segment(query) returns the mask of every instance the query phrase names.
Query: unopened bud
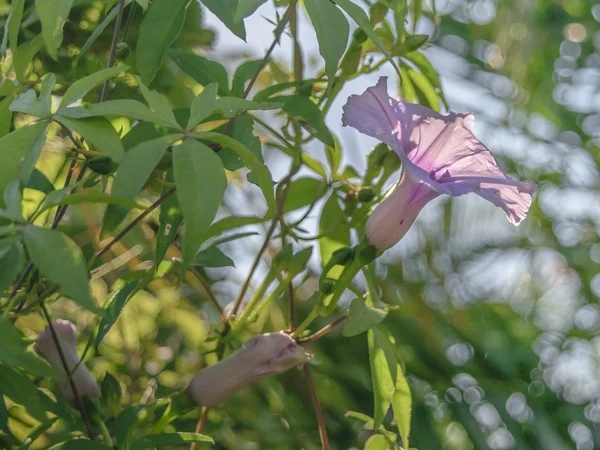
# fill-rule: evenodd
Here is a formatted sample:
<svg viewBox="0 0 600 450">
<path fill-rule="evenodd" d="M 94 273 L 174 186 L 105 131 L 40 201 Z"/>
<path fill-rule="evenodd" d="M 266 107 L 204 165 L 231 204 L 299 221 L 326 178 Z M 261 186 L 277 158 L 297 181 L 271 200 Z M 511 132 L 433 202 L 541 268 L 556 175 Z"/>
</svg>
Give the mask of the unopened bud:
<svg viewBox="0 0 600 450">
<path fill-rule="evenodd" d="M 351 260 L 353 256 L 353 250 L 349 247 L 343 247 L 332 252 L 331 261 L 333 265 L 340 265 L 344 266 Z"/>
<path fill-rule="evenodd" d="M 358 263 L 362 266 L 366 265 L 370 263 L 376 259 L 377 255 L 377 249 L 372 245 L 366 245 L 366 246 L 359 248 L 356 254 L 356 259 Z"/>
<path fill-rule="evenodd" d="M 108 156 L 100 156 L 89 159 L 87 163 L 88 168 L 97 173 L 104 175 L 108 175 L 114 172 L 118 168 L 118 164 Z"/>
<path fill-rule="evenodd" d="M 304 349 L 300 346 L 288 335 L 282 332 L 254 336 L 239 350 L 227 358 L 201 370 L 193 377 L 188 388 L 190 395 L 195 402 L 202 406 L 210 406 L 222 402 L 242 388 L 267 376 L 282 373 L 292 368 L 306 363 L 307 357 Z"/>
<path fill-rule="evenodd" d="M 320 293 L 324 296 L 331 294 L 334 291 L 335 287 L 335 282 L 333 279 L 327 278 L 322 281 L 321 282 L 319 286 Z"/>
<path fill-rule="evenodd" d="M 65 365 L 64 365 L 53 337 L 50 327 L 46 327 L 39 335 L 34 347 L 34 351 L 39 355 L 45 359 L 54 367 L 61 371 L 66 378 L 60 382 L 60 390 L 71 406 L 78 407 L 75 397 L 68 379 L 68 375 L 76 366 L 80 360 L 77 351 L 77 337 L 75 327 L 71 322 L 64 320 L 57 320 L 53 322 L 53 327 L 65 360 L 68 371 L 65 371 Z M 92 375 L 83 363 L 77 367 L 72 376 L 72 380 L 81 399 L 85 397 L 91 398 L 98 397 L 99 393 L 99 389 L 97 384 Z"/>
</svg>

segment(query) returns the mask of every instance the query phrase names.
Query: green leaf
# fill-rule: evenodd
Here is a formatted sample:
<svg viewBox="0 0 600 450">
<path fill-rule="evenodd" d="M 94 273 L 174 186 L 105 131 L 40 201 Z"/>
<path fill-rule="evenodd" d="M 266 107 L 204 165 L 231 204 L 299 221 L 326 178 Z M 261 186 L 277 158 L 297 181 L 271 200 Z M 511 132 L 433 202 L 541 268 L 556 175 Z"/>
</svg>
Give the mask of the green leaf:
<svg viewBox="0 0 600 450">
<path fill-rule="evenodd" d="M 411 52 L 404 55 L 403 56 L 412 63 L 422 72 L 432 85 L 442 101 L 446 108 L 448 108 L 443 92 L 440 81 L 438 73 L 430 62 L 422 53 L 418 52 Z"/>
<path fill-rule="evenodd" d="M 114 100 L 82 106 L 65 108 L 60 111 L 60 116 L 78 119 L 90 117 L 106 116 L 129 117 L 127 118 L 153 123 L 170 128 L 174 127 L 171 123 L 159 117 L 142 103 L 135 100 L 122 99 L 124 100 Z"/>
<path fill-rule="evenodd" d="M 342 149 L 337 139 L 334 139 L 335 143 L 334 147 L 326 146 L 325 151 L 326 149 L 326 154 L 331 170 L 331 175 L 332 179 L 335 179 L 338 173 L 342 156 Z"/>
<path fill-rule="evenodd" d="M 388 315 L 385 311 L 380 309 L 372 308 L 366 306 L 364 300 L 360 298 L 355 298 L 352 302 L 349 311 L 349 315 L 344 326 L 342 334 L 343 336 L 348 337 L 355 336 L 368 330 L 379 324 Z"/>
<path fill-rule="evenodd" d="M 425 44 L 429 40 L 429 35 L 417 34 L 415 35 L 411 35 L 406 38 L 404 42 L 400 47 L 400 52 L 393 52 L 396 54 L 403 55 L 408 52 L 412 52 L 416 50 Z"/>
<path fill-rule="evenodd" d="M 159 227 L 156 238 L 156 268 L 162 262 L 169 246 L 173 242 L 177 235 L 178 229 L 183 220 L 183 215 L 176 196 L 172 195 L 160 205 Z M 167 172 L 166 181 L 170 182 L 174 181 L 172 169 Z M 164 194 L 170 189 L 164 186 L 162 194 Z"/>
<path fill-rule="evenodd" d="M 39 100 L 34 90 L 30 89 L 19 95 L 15 101 L 14 100 L 10 106 L 10 110 L 14 112 L 20 112 L 43 118 L 51 116 L 51 94 L 56 81 L 56 76 L 52 73 L 48 73 L 43 79 L 40 90 L 40 95 Z"/>
<path fill-rule="evenodd" d="M 333 138 L 325 124 L 322 112 L 317 105 L 312 102 L 309 98 L 301 96 L 278 96 L 273 99 L 283 104 L 283 109 L 298 120 L 301 126 L 305 128 L 309 133 L 326 144 L 333 147 L 335 144 Z"/>
<path fill-rule="evenodd" d="M 266 165 L 249 149 L 245 145 L 230 137 L 219 133 L 209 132 L 193 132 L 189 136 L 218 143 L 224 147 L 228 147 L 240 155 L 244 161 L 244 165 L 250 169 L 257 175 L 259 182 L 259 186 L 267 203 L 269 213 L 274 213 L 275 209 L 275 199 L 273 191 L 273 182 L 269 171 Z"/>
<path fill-rule="evenodd" d="M 1 138 L 0 139 L 0 158 L 2 162 L 0 165 L 0 192 L 3 192 L 10 181 L 18 178 L 23 166 L 23 160 L 31 150 L 32 153 L 41 150 L 40 141 L 44 139 L 48 125 L 46 121 L 41 121 L 32 125 L 24 126 Z M 0 207 L 5 204 L 0 199 Z"/>
<path fill-rule="evenodd" d="M 301 80 L 281 83 L 270 86 L 257 93 L 254 97 L 254 101 L 264 101 L 268 100 L 273 95 L 279 92 L 286 90 L 294 90 L 298 92 L 311 92 L 315 84 L 322 82 L 322 80 L 318 79 L 307 79 L 305 80 Z"/>
<path fill-rule="evenodd" d="M 98 309 L 90 294 L 87 269 L 83 254 L 79 246 L 63 233 L 53 230 L 30 225 L 25 228 L 24 241 L 32 260 L 42 275 L 46 277 L 52 282 L 58 284 L 66 296 L 71 298 L 82 306 L 95 313 Z"/>
<path fill-rule="evenodd" d="M 252 117 L 246 114 L 242 114 L 237 116 L 227 134 L 237 141 L 244 142 L 251 152 L 261 161 L 263 161 L 261 145 L 260 139 L 254 135 L 254 121 Z M 226 170 L 231 171 L 235 171 L 245 166 L 242 156 L 229 147 L 223 147 L 218 153 Z M 223 132 L 226 125 L 217 131 Z"/>
<path fill-rule="evenodd" d="M 41 212 L 60 205 L 69 205 L 85 203 L 98 203 L 111 205 L 115 205 L 130 209 L 146 209 L 142 206 L 133 201 L 126 199 L 117 197 L 113 195 L 108 195 L 97 192 L 86 192 L 84 193 L 74 194 L 61 199 L 44 204 L 40 211 Z"/>
<path fill-rule="evenodd" d="M 94 344 L 94 348 L 97 350 L 101 342 L 117 320 L 130 296 L 138 284 L 137 280 L 126 284 L 119 289 L 112 293 L 102 316 Z"/>
<path fill-rule="evenodd" d="M 61 450 L 106 450 L 111 448 L 95 440 L 81 439 L 82 438 L 73 440 L 67 442 L 61 446 Z"/>
<path fill-rule="evenodd" d="M 245 0 L 239 1 L 233 17 L 233 22 L 236 23 L 241 21 L 247 17 L 251 16 L 259 7 L 268 0 Z"/>
<path fill-rule="evenodd" d="M 246 82 L 252 79 L 260 68 L 263 60 L 253 60 L 251 61 L 247 61 L 243 63 L 237 68 L 233 78 L 231 94 L 235 97 L 242 97 L 245 91 L 246 87 Z M 242 4 L 251 3 L 249 2 L 242 2 Z"/>
<path fill-rule="evenodd" d="M 108 409 L 115 418 L 121 410 L 122 400 L 122 392 L 120 383 L 114 376 L 107 372 L 100 385 L 102 402 Z"/>
<path fill-rule="evenodd" d="M 207 7 L 210 11 L 222 21 L 225 26 L 237 36 L 246 41 L 246 30 L 243 21 L 236 21 L 234 17 L 238 8 L 238 4 L 248 2 L 248 0 L 202 0 L 202 4 Z"/>
<path fill-rule="evenodd" d="M 153 448 L 166 445 L 185 445 L 189 446 L 189 443 L 196 442 L 203 442 L 214 443 L 213 439 L 207 436 L 201 434 L 193 433 L 177 432 L 179 433 L 169 433 L 150 435 L 145 436 L 133 443 L 130 448 L 132 450 L 141 450 L 149 448 Z"/>
<path fill-rule="evenodd" d="M 410 76 L 409 76 L 407 68 L 402 64 L 400 68 L 401 72 L 401 78 L 400 76 L 401 84 L 402 98 L 408 101 L 413 103 L 418 102 L 418 99 L 416 90 Z"/>
<path fill-rule="evenodd" d="M 47 50 L 52 59 L 57 60 L 58 56 L 57 51 L 61 44 L 63 39 L 63 27 L 68 17 L 73 1 L 74 0 L 35 0 L 35 8 L 40 20 L 42 27 L 42 33 Z"/>
<path fill-rule="evenodd" d="M 371 328 L 368 332 L 368 340 L 369 356 L 374 396 L 374 428 L 378 429 L 382 422 L 388 410 L 395 391 L 396 360 L 393 349 L 385 336 L 376 328 Z M 394 371 L 392 374 L 392 367 Z"/>
<path fill-rule="evenodd" d="M 23 268 L 25 263 L 25 254 L 22 245 L 20 241 L 13 242 L 7 246 L 5 242 L 0 241 L 3 245 L 0 249 L 0 297 L 5 292 Z"/>
<path fill-rule="evenodd" d="M 39 122 L 45 125 L 35 141 L 26 155 L 22 164 L 19 174 L 19 181 L 25 186 L 27 185 L 31 177 L 32 173 L 36 170 L 35 167 L 39 159 L 41 152 L 46 140 L 46 136 L 51 122 Z"/>
<path fill-rule="evenodd" d="M 43 360 L 27 350 L 28 344 L 25 340 L 21 332 L 6 318 L 0 316 L 0 335 L 2 335 L 2 346 L 0 346 L 0 362 L 21 368 L 33 375 L 43 377 L 48 377 L 57 379 L 61 377 L 61 373 Z"/>
<path fill-rule="evenodd" d="M 227 185 L 227 181 L 224 168 L 220 159 L 209 147 L 196 141 L 187 140 L 173 149 L 173 166 L 177 189 L 176 193 L 185 219 L 185 229 L 182 253 L 185 267 L 191 263 L 202 242 L 204 233 L 209 227 L 216 215 Z"/>
<path fill-rule="evenodd" d="M 364 446 L 364 450 L 388 450 L 391 448 L 389 443 L 385 436 L 381 435 L 372 435 L 367 441 Z"/>
<path fill-rule="evenodd" d="M 119 162 L 123 158 L 124 152 L 123 146 L 119 135 L 112 125 L 107 119 L 100 117 L 93 117 L 78 119 L 67 118 L 57 114 L 56 119 L 67 127 L 84 138 L 90 147 L 111 157 L 114 161 Z"/>
<path fill-rule="evenodd" d="M 390 53 L 381 41 L 372 27 L 368 17 L 363 9 L 349 0 L 332 0 L 337 4 L 348 14 L 382 52 L 390 62 L 398 74 L 400 76 L 400 71 L 398 66 Z"/>
<path fill-rule="evenodd" d="M 9 109 L 11 104 L 13 101 L 13 96 L 11 95 L 4 98 L 0 103 L 0 138 L 8 134 L 12 126 L 12 111 Z"/>
<path fill-rule="evenodd" d="M 350 229 L 347 224 L 345 219 L 346 215 L 339 205 L 339 198 L 334 191 L 325 204 L 321 214 L 319 225 L 319 234 L 324 234 L 319 240 L 319 244 L 321 260 L 325 265 L 329 260 L 334 251 L 340 248 L 350 246 Z M 329 271 L 327 277 L 337 279 L 343 270 L 343 266 L 336 266 Z"/>
<path fill-rule="evenodd" d="M 325 71 L 328 81 L 328 86 L 327 93 L 331 92 L 339 62 L 347 47 L 349 35 L 349 24 L 344 14 L 339 10 L 337 6 L 329 1 L 317 0 L 304 0 L 304 4 L 316 32 L 319 45 L 319 50 L 321 55 L 325 61 Z"/>
<path fill-rule="evenodd" d="M 285 213 L 305 207 L 314 203 L 320 199 L 327 191 L 327 185 L 323 181 L 313 178 L 298 178 L 291 182 L 290 186 L 283 210 Z"/>
<path fill-rule="evenodd" d="M 18 44 L 18 35 L 23 15 L 25 0 L 13 0 L 11 3 L 11 7 L 5 26 L 4 34 L 2 42 L 2 54 L 6 54 L 7 42 L 13 53 L 16 49 Z"/>
<path fill-rule="evenodd" d="M 84 97 L 89 91 L 102 84 L 109 79 L 130 68 L 123 65 L 110 68 L 104 69 L 82 78 L 73 83 L 67 90 L 64 95 L 59 106 L 58 111 L 60 113 L 62 109 L 67 107 L 76 101 Z"/>
<path fill-rule="evenodd" d="M 115 437 L 119 448 L 127 448 L 127 445 L 134 430 L 134 426 L 139 422 L 138 414 L 139 410 L 143 408 L 143 405 L 135 404 L 137 405 L 131 405 L 124 408 L 116 419 L 115 430 Z"/>
<path fill-rule="evenodd" d="M 140 89 L 145 99 L 155 114 L 166 122 L 168 122 L 174 128 L 180 128 L 171 106 L 167 98 L 163 95 L 154 90 L 150 91 L 141 81 L 140 77 L 137 77 Z"/>
<path fill-rule="evenodd" d="M 197 267 L 235 267 L 233 260 L 223 253 L 219 248 L 215 246 L 211 246 L 205 250 L 198 252 L 194 258 L 191 264 Z"/>
<path fill-rule="evenodd" d="M 41 33 L 31 40 L 24 43 L 17 47 L 16 51 L 13 56 L 13 64 L 17 81 L 21 84 L 25 84 L 25 79 L 29 65 L 34 57 L 44 46 L 44 40 Z"/>
<path fill-rule="evenodd" d="M 89 48 L 97 39 L 107 27 L 118 15 L 119 9 L 119 5 L 117 5 L 111 9 L 111 10 L 104 18 L 94 29 L 89 37 L 83 45 L 82 45 L 76 58 L 75 57 L 75 62 L 79 61 L 80 58 L 84 56 Z M 125 5 L 129 5 L 133 0 L 126 0 Z"/>
<path fill-rule="evenodd" d="M 228 75 L 224 67 L 220 64 L 203 57 L 190 52 L 172 49 L 167 52 L 170 59 L 182 69 L 185 73 L 203 86 L 207 86 L 213 82 L 218 83 L 218 91 L 219 95 L 227 95 L 229 92 Z"/>
<path fill-rule="evenodd" d="M 139 29 L 139 36 L 136 49 L 136 67 L 144 83 L 149 85 L 161 66 L 163 57 L 169 47 L 179 35 L 184 24 L 187 4 L 190 0 L 154 0 L 144 16 Z"/>
<path fill-rule="evenodd" d="M 55 409 L 56 404 L 43 392 L 37 388 L 29 378 L 18 370 L 0 363 L 0 392 L 15 402 L 25 407 L 28 413 L 33 417 L 42 422 L 47 420 L 47 414 Z"/>
<path fill-rule="evenodd" d="M 412 396 L 407 380 L 400 364 L 397 364 L 396 381 L 394 394 L 392 398 L 392 407 L 398 430 L 402 439 L 403 448 L 409 448 L 409 439 L 411 424 Z"/>
<path fill-rule="evenodd" d="M 411 80 L 416 87 L 418 92 L 422 94 L 418 97 L 422 99 L 425 104 L 435 111 L 439 111 L 440 107 L 438 97 L 434 87 L 423 73 L 414 70 L 410 68 L 407 68 L 408 74 Z"/>
<path fill-rule="evenodd" d="M 182 137 L 181 135 L 167 135 L 149 141 L 143 142 L 131 149 L 125 154 L 113 181 L 111 195 L 120 198 L 128 200 L 135 200 L 135 199 L 163 156 L 169 146 L 174 142 Z M 120 206 L 110 205 L 106 211 L 101 236 L 103 238 L 113 233 L 127 215 L 128 209 Z"/>
<path fill-rule="evenodd" d="M 7 409 L 5 400 L 3 395 L 0 395 L 0 430 L 4 432 L 8 436 L 13 436 L 8 426 L 9 414 Z"/>
<path fill-rule="evenodd" d="M 24 182 L 27 188 L 35 190 L 47 194 L 55 190 L 53 185 L 48 179 L 45 174 L 38 170 L 39 169 L 34 168 L 30 175 L 28 180 Z M 22 168 L 22 175 L 24 171 Z"/>
</svg>

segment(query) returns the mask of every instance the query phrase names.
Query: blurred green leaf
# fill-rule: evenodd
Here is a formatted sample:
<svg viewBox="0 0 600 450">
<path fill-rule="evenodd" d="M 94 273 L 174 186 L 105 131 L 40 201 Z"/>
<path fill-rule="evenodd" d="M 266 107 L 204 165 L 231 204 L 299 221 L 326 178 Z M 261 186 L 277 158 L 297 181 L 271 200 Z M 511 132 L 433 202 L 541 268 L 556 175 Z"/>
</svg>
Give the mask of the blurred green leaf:
<svg viewBox="0 0 600 450">
<path fill-rule="evenodd" d="M 79 439 L 69 441 L 60 447 L 63 450 L 106 450 L 111 448 L 95 440 L 91 440 L 79 438 Z"/>
<path fill-rule="evenodd" d="M 59 285 L 65 295 L 69 297 L 90 311 L 97 313 L 98 309 L 90 294 L 88 276 L 85 260 L 79 246 L 68 237 L 59 231 L 29 225 L 25 228 L 24 241 L 32 260 L 41 273 L 51 281 Z"/>
<path fill-rule="evenodd" d="M 278 96 L 273 99 L 283 104 L 283 109 L 289 114 L 293 116 L 299 121 L 300 125 L 306 129 L 309 133 L 320 140 L 325 144 L 333 147 L 335 144 L 333 138 L 324 121 L 323 115 L 319 107 L 308 98 L 300 96 Z"/>
<path fill-rule="evenodd" d="M 41 33 L 31 40 L 19 45 L 13 55 L 13 64 L 17 81 L 21 84 L 25 83 L 25 78 L 28 68 L 34 57 L 44 46 L 44 39 Z M 41 2 L 46 0 L 37 0 Z"/>
<path fill-rule="evenodd" d="M 130 296 L 139 282 L 136 280 L 123 285 L 111 294 L 107 301 L 109 301 L 103 313 L 93 347 L 97 350 L 101 342 L 117 320 Z"/>
<path fill-rule="evenodd" d="M 227 95 L 229 91 L 228 75 L 224 67 L 219 63 L 193 53 L 180 50 L 172 49 L 167 52 L 169 58 L 181 68 L 186 74 L 205 87 L 214 82 L 218 84 L 219 89 L 218 91 L 219 95 Z"/>
<path fill-rule="evenodd" d="M 388 314 L 384 311 L 379 309 L 367 307 L 363 299 L 359 298 L 355 298 L 352 302 L 350 306 L 348 319 L 346 321 L 343 330 L 342 335 L 346 337 L 355 336 L 368 330 L 380 323 Z"/>
<path fill-rule="evenodd" d="M 43 79 L 40 89 L 40 93 L 39 100 L 34 89 L 30 89 L 18 96 L 12 103 L 9 108 L 12 112 L 20 112 L 43 118 L 48 118 L 51 114 L 51 100 L 52 90 L 57 79 L 53 73 L 48 73 Z"/>
<path fill-rule="evenodd" d="M 231 32 L 245 41 L 246 39 L 246 30 L 243 21 L 238 21 L 234 19 L 234 17 L 238 8 L 239 0 L 202 0 L 202 4 L 208 8 Z M 241 0 L 242 3 L 249 3 L 256 0 Z M 244 10 L 248 6 L 252 5 L 244 5 Z"/>
<path fill-rule="evenodd" d="M 331 170 L 331 178 L 335 179 L 338 173 L 342 156 L 342 149 L 340 145 L 338 140 L 334 138 L 335 144 L 333 147 L 328 145 L 325 147 L 327 159 L 329 163 Z"/>
<path fill-rule="evenodd" d="M 424 74 L 409 68 L 407 68 L 408 74 L 418 92 L 419 92 L 423 95 L 418 97 L 422 99 L 425 104 L 435 111 L 439 111 L 440 107 L 438 96 L 433 85 L 432 85 Z"/>
<path fill-rule="evenodd" d="M 203 235 L 214 219 L 224 194 L 227 183 L 224 169 L 220 158 L 208 146 L 193 140 L 187 140 L 173 149 L 174 174 L 177 188 L 176 192 L 185 221 L 185 229 L 182 253 L 185 267 L 191 263 L 203 240 Z"/>
<path fill-rule="evenodd" d="M 120 383 L 114 376 L 107 372 L 104 377 L 100 385 L 102 401 L 111 413 L 113 417 L 117 416 L 121 409 L 122 399 L 122 392 Z"/>
<path fill-rule="evenodd" d="M 285 213 L 305 207 L 314 203 L 320 199 L 327 191 L 327 186 L 323 181 L 313 178 L 304 177 L 293 180 L 290 185 L 290 186 L 283 210 Z"/>
<path fill-rule="evenodd" d="M 23 268 L 25 263 L 25 254 L 21 241 L 10 241 L 0 240 L 0 295 L 5 292 Z"/>
<path fill-rule="evenodd" d="M 27 412 L 36 419 L 42 422 L 46 421 L 48 417 L 48 413 L 55 411 L 55 404 L 48 395 L 38 389 L 30 379 L 26 375 L 15 369 L 4 364 L 0 364 L 0 392 L 10 399 L 26 408 Z"/>
<path fill-rule="evenodd" d="M 247 114 L 239 114 L 233 122 L 227 134 L 237 141 L 245 143 L 249 150 L 262 162 L 263 160 L 261 141 L 254 133 L 254 121 L 252 117 Z M 232 149 L 224 146 L 218 153 L 226 170 L 235 171 L 244 167 L 244 160 L 241 154 Z M 219 132 L 224 132 L 224 126 Z"/>
<path fill-rule="evenodd" d="M 197 267 L 235 267 L 235 264 L 233 260 L 222 252 L 219 248 L 215 246 L 211 246 L 205 250 L 198 252 L 195 256 L 191 264 Z"/>
<path fill-rule="evenodd" d="M 66 117 L 78 119 L 82 118 L 104 116 L 108 116 L 127 117 L 133 119 L 157 124 L 165 127 L 172 128 L 174 124 L 163 119 L 146 107 L 143 103 L 133 100 L 124 99 L 122 100 L 114 100 L 76 107 L 63 108 L 60 113 L 60 117 Z"/>
<path fill-rule="evenodd" d="M 123 158 L 124 150 L 121 140 L 117 132 L 112 125 L 107 119 L 100 117 L 93 117 L 78 119 L 67 118 L 57 114 L 56 119 L 68 128 L 84 138 L 90 147 L 111 157 L 114 161 L 119 162 Z"/>
<path fill-rule="evenodd" d="M 238 0 L 237 3 L 238 3 L 233 18 L 233 22 L 236 23 L 241 21 L 245 18 L 250 16 L 263 4 L 268 0 Z"/>
<path fill-rule="evenodd" d="M 268 209 L 268 213 L 274 213 L 275 209 L 275 199 L 273 191 L 273 182 L 268 168 L 261 159 L 247 147 L 240 142 L 228 136 L 219 133 L 207 132 L 193 132 L 189 136 L 218 143 L 224 147 L 228 147 L 240 155 L 244 161 L 244 165 L 250 169 L 258 176 L 259 182 L 259 186 L 267 203 Z"/>
<path fill-rule="evenodd" d="M 379 428 L 388 410 L 395 391 L 396 360 L 394 352 L 385 336 L 376 328 L 372 328 L 368 330 L 368 336 L 369 356 L 374 396 L 374 429 Z"/>
<path fill-rule="evenodd" d="M 400 364 L 395 365 L 397 368 L 395 384 L 395 390 L 392 399 L 392 407 L 397 427 L 401 437 L 404 449 L 409 447 L 409 437 L 411 429 L 412 395 L 407 380 Z"/>
<path fill-rule="evenodd" d="M 156 268 L 162 261 L 170 245 L 177 236 L 178 229 L 183 220 L 183 216 L 176 195 L 172 195 L 160 205 L 159 226 L 156 239 Z M 171 168 L 166 175 L 166 181 L 170 182 L 174 182 L 173 172 Z M 167 187 L 163 187 L 162 196 L 171 189 Z"/>
<path fill-rule="evenodd" d="M 42 33 L 47 50 L 49 54 L 54 60 L 58 59 L 57 49 L 60 47 L 63 39 L 63 24 L 67 21 L 73 0 L 35 0 L 35 9 L 40 19 L 42 27 Z"/>
<path fill-rule="evenodd" d="M 0 147 L 2 150 L 2 163 L 0 166 L 0 192 L 4 192 L 5 188 L 11 180 L 18 178 L 23 166 L 23 162 L 29 152 L 38 153 L 41 149 L 48 125 L 46 121 L 40 121 L 32 125 L 24 126 L 1 138 L 0 139 Z M 0 200 L 0 207 L 5 204 Z M 33 170 L 33 164 L 30 169 Z"/>
<path fill-rule="evenodd" d="M 342 210 L 339 204 L 339 198 L 334 191 L 325 204 L 319 222 L 319 234 L 323 236 L 319 240 L 320 255 L 322 264 L 325 265 L 329 260 L 334 251 L 340 248 L 350 246 L 350 230 L 345 219 L 345 214 Z M 337 279 L 343 270 L 343 266 L 336 266 L 331 269 L 328 274 L 329 278 Z"/>
<path fill-rule="evenodd" d="M 247 61 L 243 63 L 237 68 L 233 78 L 232 85 L 231 95 L 235 97 L 242 97 L 244 93 L 246 88 L 245 84 L 254 77 L 257 72 L 262 64 L 262 59 Z M 242 4 L 251 3 L 249 2 L 242 2 Z"/>
<path fill-rule="evenodd" d="M 111 194 L 116 197 L 128 200 L 134 200 L 160 161 L 167 149 L 172 143 L 181 138 L 181 135 L 168 135 L 141 143 L 128 151 L 125 155 L 115 176 L 112 187 Z M 101 237 L 107 236 L 113 233 L 127 215 L 128 209 L 115 205 L 110 205 L 107 209 L 105 214 L 104 221 L 101 233 Z"/>
<path fill-rule="evenodd" d="M 22 18 L 23 16 L 25 0 L 13 0 L 10 5 L 11 5 L 10 11 L 6 21 L 2 43 L 2 54 L 6 54 L 7 42 L 13 53 L 16 49 L 18 44 L 18 36 Z"/>
<path fill-rule="evenodd" d="M 381 435 L 372 435 L 367 441 L 364 446 L 364 450 L 388 450 L 391 448 L 389 443 L 385 436 Z"/>
<path fill-rule="evenodd" d="M 88 92 L 104 83 L 104 81 L 108 80 L 129 69 L 128 66 L 123 65 L 101 70 L 92 74 L 77 80 L 69 87 L 63 96 L 57 112 L 60 113 L 61 109 L 67 107 L 76 101 L 84 97 Z"/>
<path fill-rule="evenodd" d="M 53 378 L 57 379 L 61 376 L 60 372 L 48 364 L 43 360 L 27 350 L 28 344 L 25 340 L 21 332 L 6 318 L 0 316 L 0 334 L 2 335 L 3 343 L 0 347 L 0 362 L 23 369 L 29 373 L 36 376 Z"/>
<path fill-rule="evenodd" d="M 381 41 L 371 26 L 369 19 L 363 9 L 349 0 L 332 0 L 337 4 L 351 17 L 381 51 L 385 55 L 396 71 L 400 75 L 399 67 L 398 66 L 384 44 Z"/>
<path fill-rule="evenodd" d="M 213 439 L 205 435 L 194 433 L 182 433 L 170 433 L 151 435 L 146 436 L 134 442 L 131 446 L 131 450 L 140 450 L 165 445 L 188 445 L 192 442 L 205 442 L 214 443 Z"/>
<path fill-rule="evenodd" d="M 47 194 L 54 191 L 54 186 L 42 172 L 34 168 L 29 178 L 25 183 L 27 188 L 36 190 L 41 192 Z M 22 174 L 24 171 L 22 168 Z"/>
<path fill-rule="evenodd" d="M 343 13 L 334 4 L 329 1 L 315 0 L 304 0 L 304 4 L 316 32 L 319 45 L 319 50 L 321 55 L 325 61 L 325 71 L 328 81 L 328 92 L 330 92 L 333 85 L 339 62 L 346 49 L 348 43 L 349 29 L 349 25 L 347 20 Z"/>
<path fill-rule="evenodd" d="M 140 25 L 136 51 L 136 67 L 143 81 L 147 86 L 153 80 L 161 65 L 163 57 L 169 47 L 179 35 L 184 23 L 188 0 L 153 0 Z"/>
</svg>

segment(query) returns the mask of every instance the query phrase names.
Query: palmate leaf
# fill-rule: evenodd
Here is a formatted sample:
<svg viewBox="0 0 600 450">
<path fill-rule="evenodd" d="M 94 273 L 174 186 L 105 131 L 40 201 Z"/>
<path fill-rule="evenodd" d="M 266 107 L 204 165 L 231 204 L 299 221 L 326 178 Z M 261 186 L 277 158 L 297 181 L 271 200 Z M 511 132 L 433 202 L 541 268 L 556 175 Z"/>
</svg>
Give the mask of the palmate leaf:
<svg viewBox="0 0 600 450">
<path fill-rule="evenodd" d="M 105 81 L 116 76 L 130 67 L 124 65 L 110 68 L 104 69 L 82 78 L 73 83 L 67 90 L 63 96 L 57 112 L 60 113 L 61 109 L 69 106 L 76 101 L 82 98 L 90 91 L 96 87 L 101 85 Z"/>
</svg>

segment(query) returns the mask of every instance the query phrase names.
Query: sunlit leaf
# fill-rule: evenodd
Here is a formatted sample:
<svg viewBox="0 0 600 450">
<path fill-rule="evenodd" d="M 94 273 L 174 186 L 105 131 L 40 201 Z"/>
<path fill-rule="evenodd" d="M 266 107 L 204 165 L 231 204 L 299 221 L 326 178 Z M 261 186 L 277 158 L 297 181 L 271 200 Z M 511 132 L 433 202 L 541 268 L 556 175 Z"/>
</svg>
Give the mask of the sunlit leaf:
<svg viewBox="0 0 600 450">
<path fill-rule="evenodd" d="M 384 311 L 379 309 L 367 307 L 363 299 L 359 298 L 355 298 L 352 302 L 350 306 L 348 319 L 346 320 L 342 334 L 347 337 L 354 336 L 370 329 L 380 323 L 386 317 L 387 313 Z"/>
<path fill-rule="evenodd" d="M 224 67 L 219 63 L 193 53 L 180 50 L 170 50 L 167 54 L 171 60 L 177 64 L 185 73 L 203 86 L 208 86 L 211 82 L 216 82 L 219 88 L 218 91 L 219 95 L 225 95 L 229 94 L 228 76 Z"/>
<path fill-rule="evenodd" d="M 176 193 L 182 210 L 185 222 L 185 230 L 182 254 L 183 254 L 184 265 L 191 263 L 202 242 L 203 234 L 208 228 L 214 219 L 224 194 L 227 183 L 224 169 L 221 160 L 215 152 L 205 145 L 193 140 L 187 140 L 173 149 L 173 163 L 174 173 L 177 189 Z"/>
<path fill-rule="evenodd" d="M 76 101 L 84 97 L 89 91 L 102 84 L 109 79 L 128 69 L 128 66 L 123 65 L 105 69 L 104 69 L 77 80 L 69 87 L 63 96 L 58 111 L 60 114 L 61 109 L 67 107 Z"/>
</svg>

